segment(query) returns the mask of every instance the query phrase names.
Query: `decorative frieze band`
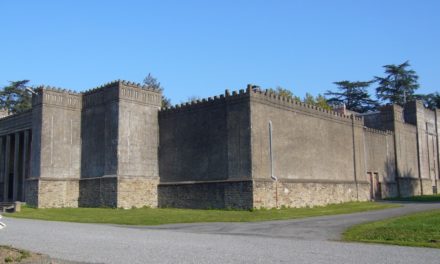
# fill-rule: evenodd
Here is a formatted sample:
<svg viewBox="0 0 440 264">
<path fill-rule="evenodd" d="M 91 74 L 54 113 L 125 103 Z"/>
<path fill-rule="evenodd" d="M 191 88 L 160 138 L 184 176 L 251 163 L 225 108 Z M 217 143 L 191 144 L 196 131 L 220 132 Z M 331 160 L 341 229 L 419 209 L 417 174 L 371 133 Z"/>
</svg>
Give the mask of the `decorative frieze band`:
<svg viewBox="0 0 440 264">
<path fill-rule="evenodd" d="M 47 104 L 65 107 L 77 109 L 80 109 L 82 106 L 81 98 L 82 100 L 82 95 L 71 91 L 44 87 L 41 87 L 35 91 L 37 91 L 37 95 L 33 96 L 33 106 L 41 104 Z"/>
</svg>

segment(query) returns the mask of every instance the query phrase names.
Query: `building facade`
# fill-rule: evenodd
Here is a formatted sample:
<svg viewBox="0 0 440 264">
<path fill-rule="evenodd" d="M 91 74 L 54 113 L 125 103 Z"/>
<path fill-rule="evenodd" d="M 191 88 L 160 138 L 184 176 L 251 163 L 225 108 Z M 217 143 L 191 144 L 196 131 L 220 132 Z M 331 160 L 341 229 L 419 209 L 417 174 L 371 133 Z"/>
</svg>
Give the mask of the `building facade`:
<svg viewBox="0 0 440 264">
<path fill-rule="evenodd" d="M 0 118 L 0 198 L 4 201 L 23 201 L 30 205 L 40 207 L 140 207 L 225 208 L 296 207 L 424 194 L 436 193 L 439 176 L 439 150 L 440 110 L 428 110 L 419 102 L 411 102 L 403 107 L 392 105 L 385 106 L 378 112 L 366 114 L 348 114 L 344 110 L 328 111 L 255 89 L 250 86 L 246 89 L 168 108 L 161 109 L 161 91 L 125 81 L 116 81 L 83 93 L 43 87 L 36 90 L 30 111 Z"/>
</svg>

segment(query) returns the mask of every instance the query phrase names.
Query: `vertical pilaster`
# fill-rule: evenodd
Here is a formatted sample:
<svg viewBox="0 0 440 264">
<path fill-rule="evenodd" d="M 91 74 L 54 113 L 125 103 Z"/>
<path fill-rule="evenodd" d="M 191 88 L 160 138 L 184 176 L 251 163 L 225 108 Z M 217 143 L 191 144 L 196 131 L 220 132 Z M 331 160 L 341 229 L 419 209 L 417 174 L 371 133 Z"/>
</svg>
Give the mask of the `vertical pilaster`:
<svg viewBox="0 0 440 264">
<path fill-rule="evenodd" d="M 417 101 L 410 102 L 405 105 L 405 111 L 410 120 L 410 123 L 416 125 L 416 131 L 417 155 L 418 177 L 420 181 L 420 194 L 424 194 L 427 190 L 423 190 L 423 179 L 429 179 L 429 168 L 428 151 L 429 151 L 427 143 L 427 130 L 425 118 L 424 113 L 424 106 L 421 101 L 417 100 Z"/>
<path fill-rule="evenodd" d="M 23 144 L 22 149 L 22 171 L 21 178 L 22 182 L 21 189 L 21 201 L 25 201 L 25 187 L 27 175 L 28 163 L 28 156 L 29 136 L 29 131 L 27 130 L 25 131 L 24 132 Z"/>
<path fill-rule="evenodd" d="M 401 135 L 403 128 L 403 108 L 398 105 L 390 105 L 384 107 L 382 111 L 381 110 L 382 114 L 381 118 L 383 123 L 383 129 L 394 131 L 393 139 L 394 141 L 394 156 L 395 178 L 397 189 L 398 196 L 402 196 L 402 192 L 400 184 L 400 179 L 402 176 L 402 171 L 404 171 L 403 166 L 403 160 L 401 156 Z"/>
<path fill-rule="evenodd" d="M 366 197 L 359 197 L 359 193 L 358 184 L 359 181 L 363 182 L 367 181 L 365 172 L 366 172 L 365 156 L 365 152 L 363 140 L 363 132 L 364 134 L 363 127 L 364 123 L 363 118 L 352 115 L 352 132 L 353 154 L 353 159 L 354 179 L 356 186 L 356 194 L 357 200 L 364 200 Z"/>
<path fill-rule="evenodd" d="M 18 195 L 19 175 L 19 165 L 20 165 L 19 161 L 20 155 L 19 156 L 20 150 L 19 152 L 20 144 L 20 135 L 17 131 L 14 135 L 14 152 L 13 179 L 13 190 L 12 201 L 17 201 Z"/>
<path fill-rule="evenodd" d="M 9 175 L 10 169 L 9 171 L 10 155 L 10 149 L 11 139 L 11 135 L 7 135 L 6 138 L 5 150 L 4 167 L 4 184 L 3 201 L 5 201 L 5 202 L 9 200 Z"/>
<path fill-rule="evenodd" d="M 4 174 L 4 160 L 5 156 L 4 149 L 3 145 L 4 141 L 2 136 L 0 136 L 0 182 L 3 183 L 2 189 L 0 191 L 0 198 L 3 200 L 4 197 L 3 196 L 5 179 Z"/>
<path fill-rule="evenodd" d="M 436 180 L 437 192 L 438 194 L 438 183 L 440 176 L 440 132 L 440 109 L 435 109 L 435 125 L 436 143 L 435 141 L 436 146 L 436 150 L 434 154 L 434 157 L 437 161 L 437 175 Z"/>
</svg>

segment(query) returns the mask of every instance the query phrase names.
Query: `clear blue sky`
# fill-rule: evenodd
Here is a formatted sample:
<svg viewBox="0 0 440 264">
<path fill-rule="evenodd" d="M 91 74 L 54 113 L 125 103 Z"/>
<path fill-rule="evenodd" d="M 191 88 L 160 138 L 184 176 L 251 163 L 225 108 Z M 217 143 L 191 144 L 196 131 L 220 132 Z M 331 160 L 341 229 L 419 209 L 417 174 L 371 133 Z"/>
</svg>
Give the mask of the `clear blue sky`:
<svg viewBox="0 0 440 264">
<path fill-rule="evenodd" d="M 291 89 L 296 95 L 303 96 L 307 91 L 315 95 L 335 88 L 332 82 L 343 80 L 368 80 L 375 76 L 382 76 L 384 64 L 398 64 L 410 59 L 411 66 L 420 75 L 421 93 L 440 91 L 440 1 L 371 0 L 357 1 L 281 1 L 275 0 L 253 1 L 108 1 L 10 1 L 2 0 L 0 4 L 0 85 L 4 86 L 13 80 L 30 79 L 33 85 L 45 84 L 80 91 L 92 88 L 116 79 L 122 79 L 139 82 L 150 72 L 157 77 L 165 88 L 165 95 L 171 98 L 174 104 L 193 96 L 206 97 L 223 93 L 225 89 L 242 89 L 248 83 L 259 84 L 262 88 L 281 86 Z"/>
</svg>

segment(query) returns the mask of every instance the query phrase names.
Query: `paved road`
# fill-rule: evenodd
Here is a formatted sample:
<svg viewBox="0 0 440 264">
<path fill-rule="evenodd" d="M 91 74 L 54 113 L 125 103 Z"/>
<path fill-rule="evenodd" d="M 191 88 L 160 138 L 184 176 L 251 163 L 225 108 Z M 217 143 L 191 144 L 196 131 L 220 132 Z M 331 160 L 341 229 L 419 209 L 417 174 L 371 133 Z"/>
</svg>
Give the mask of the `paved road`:
<svg viewBox="0 0 440 264">
<path fill-rule="evenodd" d="M 353 224 L 395 216 L 418 211 L 440 208 L 440 204 L 406 204 L 403 208 L 335 216 L 319 217 L 285 221 L 277 221 L 254 223 L 218 223 L 169 225 L 157 227 L 139 227 L 70 223 L 4 218 L 7 228 L 0 231 L 0 244 L 10 244 L 14 246 L 48 254 L 52 257 L 75 261 L 94 263 L 315 263 L 433 263 L 440 264 L 440 250 L 434 249 L 337 242 L 341 231 Z"/>
</svg>

